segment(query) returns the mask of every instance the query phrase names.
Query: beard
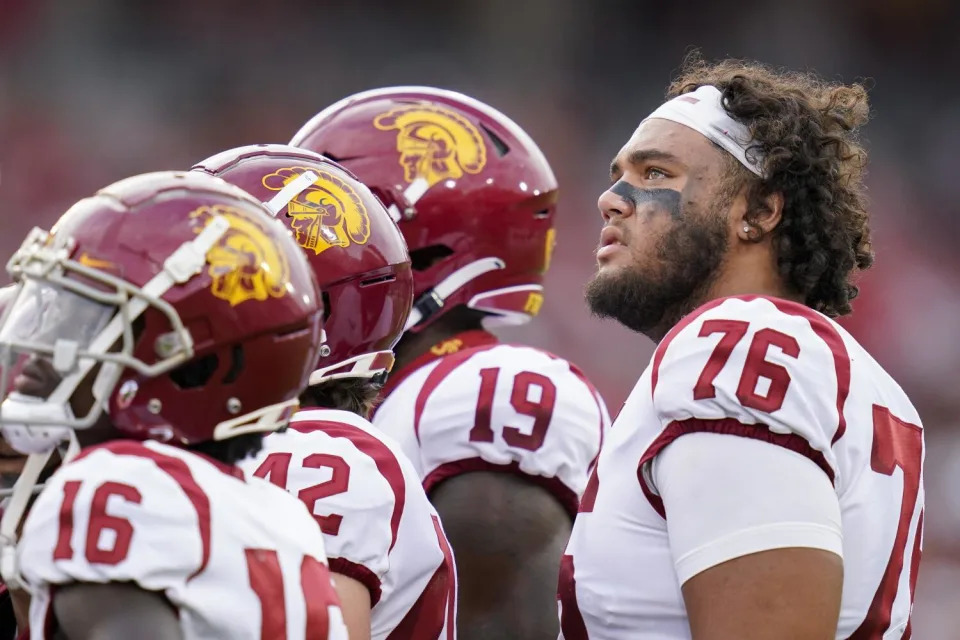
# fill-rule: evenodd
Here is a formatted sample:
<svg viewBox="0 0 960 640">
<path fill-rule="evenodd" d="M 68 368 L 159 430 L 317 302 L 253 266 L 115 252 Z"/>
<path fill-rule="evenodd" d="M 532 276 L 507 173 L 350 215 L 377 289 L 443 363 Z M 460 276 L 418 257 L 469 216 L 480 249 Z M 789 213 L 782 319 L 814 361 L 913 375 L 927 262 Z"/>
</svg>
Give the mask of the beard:
<svg viewBox="0 0 960 640">
<path fill-rule="evenodd" d="M 585 291 L 586 302 L 592 313 L 599 318 L 612 318 L 628 328 L 658 340 L 684 315 L 700 305 L 701 299 L 716 276 L 727 250 L 727 231 L 725 218 L 712 210 L 705 215 L 698 215 L 688 209 L 659 240 L 652 258 L 641 264 L 636 262 L 608 273 L 599 272 L 588 284 Z"/>
</svg>

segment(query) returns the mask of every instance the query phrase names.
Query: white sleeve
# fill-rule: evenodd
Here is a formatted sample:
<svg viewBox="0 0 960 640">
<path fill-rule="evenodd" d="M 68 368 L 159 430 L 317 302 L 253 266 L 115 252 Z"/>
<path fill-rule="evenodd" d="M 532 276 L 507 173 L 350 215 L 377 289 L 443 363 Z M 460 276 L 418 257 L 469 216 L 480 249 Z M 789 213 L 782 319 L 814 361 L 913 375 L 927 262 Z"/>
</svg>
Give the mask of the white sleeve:
<svg viewBox="0 0 960 640">
<path fill-rule="evenodd" d="M 768 550 L 791 547 L 822 549 L 842 556 L 841 518 L 838 499 L 829 479 L 815 463 L 799 453 L 750 438 L 714 433 L 692 433 L 676 440 L 661 452 L 652 465 L 651 476 L 668 516 L 668 533 L 675 567 L 681 584 L 702 571 L 737 557 Z"/>
</svg>

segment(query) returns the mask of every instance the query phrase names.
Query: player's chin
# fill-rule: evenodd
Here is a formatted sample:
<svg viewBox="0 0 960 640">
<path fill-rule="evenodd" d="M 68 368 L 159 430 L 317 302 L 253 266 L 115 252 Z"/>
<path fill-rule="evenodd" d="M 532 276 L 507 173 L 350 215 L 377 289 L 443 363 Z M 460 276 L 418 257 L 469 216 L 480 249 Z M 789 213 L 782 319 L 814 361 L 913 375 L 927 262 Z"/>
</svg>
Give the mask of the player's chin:
<svg viewBox="0 0 960 640">
<path fill-rule="evenodd" d="M 629 272 L 628 265 L 621 265 L 610 261 L 606 261 L 600 265 L 599 261 L 597 270 L 587 283 L 586 288 L 589 297 L 591 291 L 595 292 L 608 290 L 612 287 L 617 288 L 624 278 L 624 274 Z"/>
<path fill-rule="evenodd" d="M 625 268 L 630 267 L 630 256 L 623 251 L 621 255 L 614 255 L 601 258 L 597 257 L 597 276 L 606 275 L 611 275 L 621 271 Z"/>
</svg>

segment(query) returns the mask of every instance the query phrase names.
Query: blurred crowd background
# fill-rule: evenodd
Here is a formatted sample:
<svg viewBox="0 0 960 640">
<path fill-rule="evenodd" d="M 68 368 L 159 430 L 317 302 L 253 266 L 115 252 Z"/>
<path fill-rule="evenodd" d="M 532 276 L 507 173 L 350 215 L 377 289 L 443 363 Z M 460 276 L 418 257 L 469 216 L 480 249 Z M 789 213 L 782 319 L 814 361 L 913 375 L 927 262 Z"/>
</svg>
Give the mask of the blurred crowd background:
<svg viewBox="0 0 960 640">
<path fill-rule="evenodd" d="M 552 350 L 576 362 L 594 379 L 615 414 L 653 352 L 649 340 L 589 317 L 582 301 L 582 286 L 591 274 L 600 224 L 595 201 L 606 184 L 609 161 L 642 117 L 658 105 L 685 52 L 696 45 L 708 57 L 754 57 L 771 64 L 815 70 L 830 79 L 863 80 L 871 85 L 873 120 L 864 131 L 872 154 L 869 180 L 877 264 L 864 278 L 853 316 L 844 322 L 909 392 L 924 419 L 927 439 L 925 553 L 918 589 L 914 629 L 918 640 L 960 638 L 960 321 L 960 172 L 959 3 L 949 0 L 772 0 L 646 2 L 635 0 L 369 0 L 325 1 L 165 0 L 156 3 L 121 0 L 0 0 L 0 258 L 5 261 L 33 225 L 48 227 L 71 203 L 118 179 L 148 170 L 185 168 L 215 152 L 244 143 L 285 142 L 308 117 L 332 101 L 362 89 L 399 84 L 425 84 L 460 90 L 494 105 L 512 117 L 538 141 L 556 171 L 561 187 L 558 242 L 540 319 L 503 335 Z"/>
</svg>

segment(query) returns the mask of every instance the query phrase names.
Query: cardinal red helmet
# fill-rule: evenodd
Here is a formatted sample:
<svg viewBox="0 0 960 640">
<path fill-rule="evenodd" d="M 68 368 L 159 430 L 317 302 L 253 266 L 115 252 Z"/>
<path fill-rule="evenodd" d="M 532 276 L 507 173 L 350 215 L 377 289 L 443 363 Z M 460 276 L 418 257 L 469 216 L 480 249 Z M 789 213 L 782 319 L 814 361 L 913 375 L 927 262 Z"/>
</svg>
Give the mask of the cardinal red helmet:
<svg viewBox="0 0 960 640">
<path fill-rule="evenodd" d="M 224 439 L 247 432 L 274 430 L 286 423 L 315 363 L 322 333 L 322 302 L 310 266 L 288 232 L 256 200 L 232 185 L 200 173 L 162 172 L 137 176 L 116 183 L 70 207 L 49 233 L 34 228 L 7 267 L 21 286 L 0 330 L 0 350 L 9 358 L 26 353 L 48 357 L 63 379 L 48 399 L 22 408 L 11 393 L 0 407 L 5 432 L 19 424 L 25 432 L 41 432 L 59 410 L 61 423 L 75 430 L 91 426 L 106 408 L 116 429 L 130 437 L 187 444 Z M 95 401 L 87 415 L 76 417 L 64 408 L 82 380 L 98 365 L 93 390 Z"/>
<path fill-rule="evenodd" d="M 286 145 L 255 145 L 225 151 L 199 163 L 193 169 L 214 175 L 242 188 L 259 200 L 263 201 L 292 232 L 314 270 L 324 297 L 326 342 L 310 382 L 315 384 L 325 379 L 381 376 L 390 371 L 394 358 L 391 350 L 401 335 L 412 304 L 413 286 L 409 255 L 402 235 L 380 201 L 356 177 L 339 165 L 317 154 Z"/>
<path fill-rule="evenodd" d="M 520 324 L 538 313 L 542 300 L 542 278 L 548 267 L 554 241 L 554 213 L 558 187 L 553 172 L 539 148 L 519 126 L 494 108 L 459 93 L 425 87 L 392 87 L 355 94 L 321 111 L 297 132 L 290 144 L 329 156 L 351 170 L 383 200 L 398 223 L 411 251 L 416 301 L 406 328 L 416 331 L 459 304 L 489 313 L 486 324 Z"/>
</svg>

